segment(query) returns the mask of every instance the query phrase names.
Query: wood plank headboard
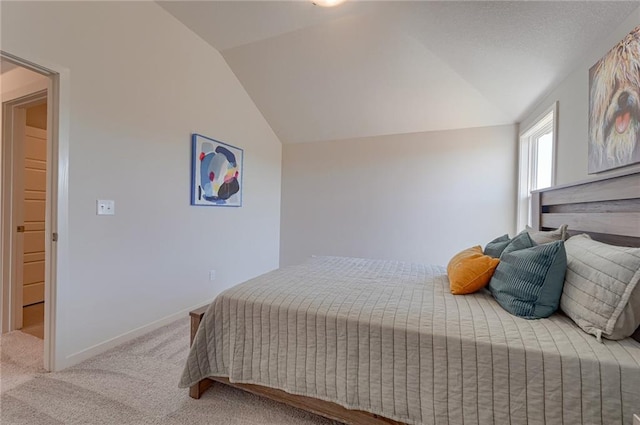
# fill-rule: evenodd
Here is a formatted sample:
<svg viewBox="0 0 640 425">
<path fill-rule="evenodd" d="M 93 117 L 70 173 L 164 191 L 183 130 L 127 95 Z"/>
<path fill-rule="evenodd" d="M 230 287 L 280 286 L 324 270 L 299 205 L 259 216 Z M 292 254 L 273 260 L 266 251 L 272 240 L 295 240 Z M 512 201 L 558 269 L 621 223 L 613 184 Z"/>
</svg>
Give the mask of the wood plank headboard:
<svg viewBox="0 0 640 425">
<path fill-rule="evenodd" d="M 615 245 L 640 247 L 640 170 L 632 173 L 601 178 L 593 180 L 549 188 L 532 192 L 532 223 L 534 228 L 544 230 L 553 229 L 567 223 L 570 234 L 587 233 L 595 240 Z"/>
</svg>

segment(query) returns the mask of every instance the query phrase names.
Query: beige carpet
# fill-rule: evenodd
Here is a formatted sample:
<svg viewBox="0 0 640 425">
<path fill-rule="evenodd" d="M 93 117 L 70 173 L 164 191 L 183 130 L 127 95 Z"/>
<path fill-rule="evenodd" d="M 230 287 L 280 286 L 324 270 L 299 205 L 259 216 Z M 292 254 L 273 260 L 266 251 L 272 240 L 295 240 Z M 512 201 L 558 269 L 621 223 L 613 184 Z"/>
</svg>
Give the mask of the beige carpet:
<svg viewBox="0 0 640 425">
<path fill-rule="evenodd" d="M 188 350 L 189 321 L 185 318 L 64 371 L 53 373 L 42 373 L 42 340 L 20 332 L 13 332 L 0 337 L 1 362 L 0 367 L 0 423 L 7 424 L 194 424 L 269 424 L 278 425 L 333 424 L 333 422 L 311 414 L 219 384 L 208 390 L 200 400 L 189 399 L 187 390 L 176 388 Z"/>
</svg>

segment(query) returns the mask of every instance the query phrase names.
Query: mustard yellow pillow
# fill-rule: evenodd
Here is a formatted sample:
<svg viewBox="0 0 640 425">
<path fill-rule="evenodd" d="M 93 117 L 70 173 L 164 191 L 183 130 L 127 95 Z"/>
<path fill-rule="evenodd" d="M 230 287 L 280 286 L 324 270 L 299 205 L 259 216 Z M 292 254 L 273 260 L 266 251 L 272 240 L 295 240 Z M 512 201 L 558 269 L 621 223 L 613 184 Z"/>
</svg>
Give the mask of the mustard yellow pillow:
<svg viewBox="0 0 640 425">
<path fill-rule="evenodd" d="M 498 258 L 493 258 L 483 254 L 481 246 L 474 246 L 455 255 L 450 261 L 447 267 L 447 271 L 450 283 L 451 292 L 456 295 L 473 293 L 485 287 L 489 282 L 496 268 L 500 262 Z"/>
</svg>

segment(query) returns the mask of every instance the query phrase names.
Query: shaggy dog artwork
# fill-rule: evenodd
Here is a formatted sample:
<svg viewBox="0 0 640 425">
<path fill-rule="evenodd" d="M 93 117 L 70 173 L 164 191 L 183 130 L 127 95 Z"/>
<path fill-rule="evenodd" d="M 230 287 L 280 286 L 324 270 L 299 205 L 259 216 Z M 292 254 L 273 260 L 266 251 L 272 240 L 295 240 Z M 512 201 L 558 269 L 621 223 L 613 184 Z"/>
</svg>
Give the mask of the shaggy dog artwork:
<svg viewBox="0 0 640 425">
<path fill-rule="evenodd" d="M 589 173 L 591 174 L 640 162 L 640 25 L 632 31 L 589 70 L 590 89 L 589 108 Z"/>
</svg>

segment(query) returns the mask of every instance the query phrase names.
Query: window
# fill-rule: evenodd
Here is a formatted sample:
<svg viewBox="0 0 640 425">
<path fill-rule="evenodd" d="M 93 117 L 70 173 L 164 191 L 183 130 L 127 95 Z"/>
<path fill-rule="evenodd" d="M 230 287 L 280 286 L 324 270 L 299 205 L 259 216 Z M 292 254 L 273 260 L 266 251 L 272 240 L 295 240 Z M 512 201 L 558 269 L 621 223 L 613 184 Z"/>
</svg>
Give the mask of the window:
<svg viewBox="0 0 640 425">
<path fill-rule="evenodd" d="M 555 118 L 557 114 L 557 101 L 537 119 L 533 124 L 520 134 L 519 182 L 518 187 L 518 218 L 517 222 L 518 230 L 522 229 L 527 225 L 531 225 L 531 191 L 552 186 L 555 182 L 555 156 L 556 134 Z"/>
</svg>

